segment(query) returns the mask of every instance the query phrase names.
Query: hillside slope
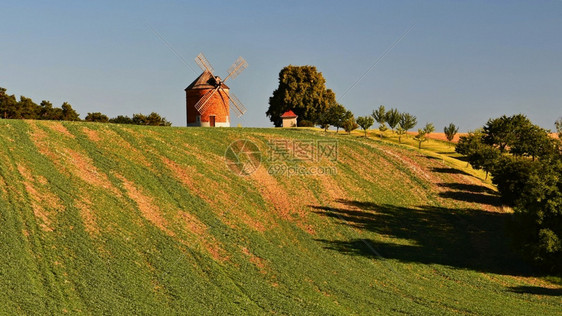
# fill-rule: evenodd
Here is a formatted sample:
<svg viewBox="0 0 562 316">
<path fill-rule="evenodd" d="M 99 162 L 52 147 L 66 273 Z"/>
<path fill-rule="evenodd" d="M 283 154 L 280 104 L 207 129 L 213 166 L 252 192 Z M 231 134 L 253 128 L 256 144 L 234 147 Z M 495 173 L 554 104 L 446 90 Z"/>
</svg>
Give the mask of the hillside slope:
<svg viewBox="0 0 562 316">
<path fill-rule="evenodd" d="M 328 314 L 417 313 L 438 314 L 560 314 L 560 289 L 542 279 L 532 277 L 524 264 L 508 250 L 503 228 L 508 214 L 503 211 L 493 190 L 481 184 L 479 180 L 420 152 L 368 139 L 338 135 L 325 136 L 312 130 L 164 128 L 86 123 L 0 120 L 0 254 L 0 309 L 7 314 L 85 313 L 154 314 L 190 313 L 195 314 L 237 313 Z M 231 141 L 247 139 L 258 145 L 263 158 L 260 167 L 248 176 L 239 176 L 225 165 L 224 154 Z M 308 144 L 317 149 L 321 142 L 337 142 L 337 159 L 290 160 L 299 153 L 290 150 L 285 158 L 267 143 Z M 292 176 L 267 172 L 283 170 L 279 165 L 306 170 L 336 170 L 335 174 Z"/>
</svg>

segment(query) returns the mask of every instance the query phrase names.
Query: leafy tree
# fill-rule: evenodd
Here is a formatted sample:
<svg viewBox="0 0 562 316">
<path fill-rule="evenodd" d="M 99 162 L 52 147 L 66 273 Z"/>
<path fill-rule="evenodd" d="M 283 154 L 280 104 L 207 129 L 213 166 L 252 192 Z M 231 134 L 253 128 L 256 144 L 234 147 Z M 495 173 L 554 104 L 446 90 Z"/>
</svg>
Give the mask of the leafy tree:
<svg viewBox="0 0 562 316">
<path fill-rule="evenodd" d="M 61 107 L 62 109 L 62 119 L 66 121 L 78 121 L 80 120 L 79 115 L 72 107 L 69 103 L 65 102 L 64 102 Z"/>
<path fill-rule="evenodd" d="M 88 113 L 86 117 L 85 116 L 85 121 L 92 122 L 96 122 L 105 123 L 109 122 L 109 120 L 108 116 L 99 112 L 94 112 L 92 113 Z"/>
<path fill-rule="evenodd" d="M 167 119 L 161 117 L 158 113 L 154 112 L 153 112 L 147 116 L 146 117 L 146 125 L 157 126 L 169 126 L 172 124 L 166 120 Z"/>
<path fill-rule="evenodd" d="M 367 137 L 367 130 L 374 124 L 374 120 L 373 117 L 369 116 L 365 116 L 363 117 L 358 117 L 357 120 L 357 124 L 363 129 L 365 133 L 365 137 Z"/>
<path fill-rule="evenodd" d="M 136 114 L 133 114 L 132 121 L 133 119 L 133 124 L 140 125 L 147 125 L 147 120 L 146 116 L 140 113 Z"/>
<path fill-rule="evenodd" d="M 337 103 L 331 106 L 325 111 L 319 114 L 317 122 L 326 132 L 329 126 L 333 126 L 337 128 L 338 131 L 341 126 L 342 117 L 344 119 L 347 112 L 346 108 L 342 104 Z"/>
<path fill-rule="evenodd" d="M 454 138 L 458 131 L 458 127 L 454 125 L 456 124 L 451 123 L 448 126 L 444 127 L 444 132 L 448 141 L 451 142 Z"/>
<path fill-rule="evenodd" d="M 401 142 L 401 136 L 406 134 L 408 130 L 414 127 L 417 123 L 417 118 L 414 116 L 408 113 L 404 113 L 400 115 L 399 126 L 397 132 L 399 136 L 399 142 Z"/>
<path fill-rule="evenodd" d="M 351 116 L 347 117 L 342 124 L 342 126 L 347 133 L 350 134 L 351 132 L 352 131 L 358 128 L 358 124 L 356 123 L 355 119 L 352 114 Z M 351 113 L 350 111 L 349 113 Z"/>
<path fill-rule="evenodd" d="M 499 149 L 484 143 L 485 134 L 479 131 L 469 133 L 467 136 L 461 136 L 455 150 L 459 153 L 466 156 L 469 163 L 476 169 L 483 169 L 486 173 L 486 178 L 488 177 L 488 173 L 491 172 L 498 163 L 501 153 Z"/>
<path fill-rule="evenodd" d="M 511 230 L 515 244 L 522 254 L 539 266 L 552 272 L 562 273 L 562 155 L 559 141 L 550 138 L 547 131 L 533 124 L 524 115 L 515 115 L 510 117 L 505 116 L 489 120 L 483 131 L 469 134 L 461 137 L 456 147 L 456 151 L 466 156 L 471 165 L 475 168 L 491 172 L 493 182 L 497 187 L 504 203 L 512 207 L 514 211 Z"/>
<path fill-rule="evenodd" d="M 54 118 L 53 119 L 54 110 L 51 102 L 44 100 L 40 103 L 39 118 L 39 119 L 48 120 L 53 120 Z"/>
<path fill-rule="evenodd" d="M 0 88 L 0 114 L 3 118 L 7 119 L 14 118 L 20 118 L 18 103 L 16 97 L 13 95 L 7 95 L 6 92 L 7 90 L 4 88 Z"/>
<path fill-rule="evenodd" d="M 111 123 L 122 124 L 133 124 L 133 120 L 128 116 L 118 115 L 117 117 L 109 119 L 110 124 Z"/>
<path fill-rule="evenodd" d="M 494 119 L 490 119 L 483 128 L 485 136 L 484 141 L 487 144 L 498 148 L 502 153 L 506 152 L 508 147 L 515 141 L 514 129 L 518 128 L 520 129 L 532 125 L 530 121 L 522 114 L 518 114 L 510 117 L 504 116 Z"/>
<path fill-rule="evenodd" d="M 29 119 L 38 119 L 39 117 L 40 108 L 37 104 L 32 101 L 32 99 L 22 96 L 21 95 L 20 100 L 18 103 L 19 111 L 19 116 L 21 116 L 16 118 Z"/>
<path fill-rule="evenodd" d="M 511 143 L 509 148 L 509 152 L 517 156 L 526 156 L 530 157 L 534 160 L 537 156 L 547 156 L 556 150 L 556 145 L 554 140 L 550 136 L 548 132 L 542 128 L 536 125 L 527 120 L 528 121 L 518 126 L 514 126 L 512 132 L 513 134 Z"/>
<path fill-rule="evenodd" d="M 428 135 L 434 131 L 435 129 L 433 124 L 431 123 L 427 123 L 423 129 L 418 129 L 418 133 L 414 138 L 417 142 L 418 140 L 418 146 L 420 150 L 421 148 L 421 144 L 426 141 L 428 140 Z"/>
<path fill-rule="evenodd" d="M 400 122 L 401 116 L 400 112 L 396 109 L 392 108 L 394 109 L 392 109 L 386 113 L 385 118 L 386 124 L 387 122 L 389 126 L 394 133 L 394 129 L 398 124 Z"/>
<path fill-rule="evenodd" d="M 381 132 L 380 136 L 381 138 L 383 137 L 383 133 L 388 129 L 385 124 L 381 124 L 378 129 L 379 129 L 380 133 Z"/>
<path fill-rule="evenodd" d="M 283 68 L 279 74 L 279 86 L 273 93 L 269 100 L 269 107 L 266 114 L 276 127 L 282 126 L 282 120 L 280 117 L 285 111 L 291 110 L 298 115 L 298 121 L 305 120 L 314 122 L 318 122 L 320 115 L 336 103 L 335 93 L 331 89 L 326 89 L 325 80 L 321 72 L 317 71 L 316 67 L 312 66 L 294 66 L 290 65 Z"/>
<path fill-rule="evenodd" d="M 344 128 L 344 124 L 351 119 L 355 122 L 354 118 L 353 117 L 353 113 L 350 111 L 344 109 L 344 111 L 339 110 L 336 112 L 336 116 L 334 118 L 335 120 L 333 125 L 336 127 L 337 133 L 339 132 L 339 128 Z"/>
<path fill-rule="evenodd" d="M 426 123 L 425 128 L 424 126 L 424 130 L 426 134 L 426 136 L 428 136 L 435 131 L 435 128 L 433 123 Z"/>
<path fill-rule="evenodd" d="M 558 133 L 559 139 L 562 139 L 562 117 L 555 121 L 555 125 L 557 133 Z"/>
<path fill-rule="evenodd" d="M 427 140 L 426 135 L 427 133 L 425 129 L 418 129 L 418 134 L 415 136 L 414 137 L 415 140 L 418 141 L 418 146 L 420 150 L 421 148 L 421 144 Z"/>
<path fill-rule="evenodd" d="M 312 122 L 307 120 L 300 120 L 302 121 L 298 122 L 298 127 L 313 127 L 316 125 Z"/>
<path fill-rule="evenodd" d="M 380 105 L 377 109 L 373 111 L 372 116 L 377 123 L 379 123 L 380 126 L 384 126 L 386 122 L 386 111 L 384 106 L 382 105 Z M 379 126 L 379 131 L 384 132 L 380 127 Z M 382 139 L 382 132 L 380 135 Z M 384 129 L 385 131 L 386 129 L 386 125 Z"/>
</svg>

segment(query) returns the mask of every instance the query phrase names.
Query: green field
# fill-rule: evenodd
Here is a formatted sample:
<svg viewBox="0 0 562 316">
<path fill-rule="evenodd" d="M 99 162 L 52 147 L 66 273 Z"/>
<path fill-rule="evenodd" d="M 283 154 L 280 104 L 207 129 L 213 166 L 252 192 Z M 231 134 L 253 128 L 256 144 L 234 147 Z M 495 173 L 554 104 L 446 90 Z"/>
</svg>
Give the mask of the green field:
<svg viewBox="0 0 562 316">
<path fill-rule="evenodd" d="M 377 139 L 304 129 L 198 128 L 167 128 L 88 123 L 0 120 L 0 312 L 7 314 L 283 314 L 430 314 L 533 315 L 562 314 L 562 291 L 556 279 L 536 274 L 510 249 L 505 230 L 510 211 L 501 207 L 497 193 L 440 148 L 423 151 Z M 225 165 L 224 154 L 229 144 L 238 139 L 250 140 L 259 146 L 263 164 L 249 176 L 238 176 Z M 337 159 L 280 160 L 267 142 L 295 144 L 337 143 Z M 310 175 L 268 174 L 279 165 L 307 170 L 323 167 L 338 171 L 334 174 Z M 288 150 L 289 158 L 299 153 Z"/>
</svg>

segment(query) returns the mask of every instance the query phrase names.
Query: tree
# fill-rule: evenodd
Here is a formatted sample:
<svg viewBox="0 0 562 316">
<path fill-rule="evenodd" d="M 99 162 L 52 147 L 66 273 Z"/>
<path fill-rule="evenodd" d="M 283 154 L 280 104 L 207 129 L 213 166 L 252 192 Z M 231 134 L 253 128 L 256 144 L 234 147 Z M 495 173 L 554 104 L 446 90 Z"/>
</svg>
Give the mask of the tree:
<svg viewBox="0 0 562 316">
<path fill-rule="evenodd" d="M 394 133 L 394 129 L 398 124 L 401 118 L 401 116 L 400 112 L 396 109 L 392 108 L 394 109 L 392 109 L 386 113 L 385 118 L 386 124 L 387 122 L 389 126 Z"/>
<path fill-rule="evenodd" d="M 444 127 L 444 132 L 448 141 L 451 142 L 454 138 L 456 134 L 458 131 L 458 127 L 457 127 L 452 123 L 451 122 L 448 126 Z"/>
<path fill-rule="evenodd" d="M 133 114 L 132 121 L 133 119 L 133 124 L 140 125 L 146 125 L 147 120 L 146 116 L 140 113 L 136 114 Z"/>
<path fill-rule="evenodd" d="M 346 110 L 344 106 L 338 103 L 331 106 L 323 112 L 319 114 L 318 121 L 317 119 L 317 124 L 321 126 L 325 131 L 331 126 L 336 126 L 339 117 L 345 114 Z"/>
<path fill-rule="evenodd" d="M 487 144 L 484 141 L 486 135 L 478 130 L 474 132 L 470 132 L 467 136 L 461 136 L 455 148 L 455 151 L 467 157 L 467 162 L 475 169 L 483 169 L 486 173 L 486 179 L 489 173 L 498 165 L 498 161 L 501 155 L 501 151 L 497 148 Z"/>
<path fill-rule="evenodd" d="M 490 119 L 483 128 L 485 136 L 484 141 L 487 144 L 498 148 L 502 153 L 506 152 L 508 147 L 513 144 L 516 136 L 514 132 L 517 128 L 521 129 L 532 125 L 528 118 L 521 114 L 508 117 L 504 115 L 502 117 L 494 119 Z"/>
<path fill-rule="evenodd" d="M 550 155 L 557 147 L 554 140 L 550 136 L 548 132 L 539 126 L 532 124 L 530 121 L 518 126 L 514 126 L 512 131 L 513 135 L 509 150 L 510 153 L 517 156 L 527 156 L 535 160 L 536 157 Z"/>
<path fill-rule="evenodd" d="M 559 141 L 549 137 L 547 131 L 533 124 L 524 115 L 515 115 L 510 117 L 505 116 L 489 120 L 483 131 L 479 131 L 460 138 L 455 150 L 466 156 L 470 164 L 477 169 L 482 169 L 492 174 L 492 181 L 496 185 L 504 203 L 512 207 L 514 211 L 510 229 L 516 248 L 521 250 L 522 254 L 538 266 L 551 272 L 561 273 L 562 269 L 562 157 Z"/>
<path fill-rule="evenodd" d="M 378 129 L 379 129 L 380 133 L 381 132 L 380 136 L 381 138 L 383 137 L 383 133 L 388 129 L 385 124 L 381 124 Z"/>
<path fill-rule="evenodd" d="M 421 144 L 426 141 L 428 140 L 428 135 L 434 131 L 435 129 L 433 124 L 431 123 L 427 123 L 423 129 L 418 129 L 418 133 L 414 138 L 417 142 L 418 140 L 418 146 L 420 150 L 421 148 Z"/>
<path fill-rule="evenodd" d="M 425 128 L 424 126 L 424 130 L 426 134 L 426 136 L 428 136 L 435 131 L 435 128 L 433 123 L 426 123 Z"/>
<path fill-rule="evenodd" d="M 559 139 L 562 139 L 562 116 L 555 121 L 555 125 L 557 133 L 558 133 Z"/>
<path fill-rule="evenodd" d="M 172 124 L 166 120 L 167 119 L 161 117 L 158 113 L 154 112 L 153 112 L 147 116 L 146 117 L 146 125 L 157 126 L 169 126 Z"/>
<path fill-rule="evenodd" d="M 128 116 L 118 115 L 117 117 L 109 119 L 110 124 L 111 123 L 122 124 L 133 124 L 133 120 L 129 117 Z"/>
<path fill-rule="evenodd" d="M 426 129 L 418 129 L 418 133 L 414 138 L 417 142 L 418 140 L 419 149 L 421 149 L 421 144 L 427 140 L 426 135 L 427 134 L 425 130 Z"/>
<path fill-rule="evenodd" d="M 335 94 L 331 89 L 326 89 L 324 76 L 313 66 L 294 66 L 290 65 L 283 68 L 279 74 L 279 83 L 278 87 L 273 93 L 269 100 L 269 107 L 266 114 L 276 127 L 282 126 L 282 120 L 280 117 L 285 111 L 291 110 L 298 115 L 298 121 L 307 120 L 317 123 L 321 114 L 336 104 Z"/>
<path fill-rule="evenodd" d="M 399 126 L 397 133 L 398 133 L 399 137 L 399 142 L 401 142 L 401 136 L 407 133 L 408 130 L 414 127 L 417 123 L 417 118 L 414 116 L 408 113 L 404 113 L 400 115 Z"/>
<path fill-rule="evenodd" d="M 14 118 L 19 118 L 19 109 L 17 100 L 15 96 L 6 94 L 6 89 L 0 87 L 0 113 L 1 117 L 5 119 Z"/>
<path fill-rule="evenodd" d="M 342 125 L 342 126 L 347 133 L 350 134 L 351 132 L 352 131 L 358 128 L 358 124 L 356 123 L 355 119 L 352 114 L 351 116 L 345 119 Z M 351 113 L 350 111 L 349 113 Z"/>
<path fill-rule="evenodd" d="M 65 102 L 64 102 L 61 107 L 62 109 L 62 119 L 66 121 L 78 121 L 80 120 L 79 115 L 72 107 L 69 103 Z"/>
<path fill-rule="evenodd" d="M 345 107 L 343 112 L 340 110 L 336 111 L 336 114 L 334 118 L 334 124 L 333 124 L 336 128 L 336 133 L 340 132 L 339 131 L 339 128 L 344 128 L 344 124 L 352 118 L 354 122 L 353 114 L 351 111 L 345 110 Z"/>
<path fill-rule="evenodd" d="M 23 97 L 25 96 L 20 96 L 20 101 L 19 101 L 17 106 L 19 107 L 19 116 L 21 117 L 17 117 L 15 118 L 30 119 L 38 119 L 39 117 L 40 107 L 29 98 Z"/>
<path fill-rule="evenodd" d="M 357 124 L 363 129 L 365 133 L 365 137 L 367 137 L 367 130 L 374 124 L 374 120 L 373 117 L 369 116 L 365 116 L 363 117 L 358 117 L 357 120 Z"/>
<path fill-rule="evenodd" d="M 386 122 L 386 111 L 384 106 L 380 104 L 379 108 L 373 111 L 372 116 L 377 123 L 379 123 L 380 126 L 384 126 Z M 383 131 L 379 126 L 379 131 L 384 132 L 385 129 L 386 131 L 386 126 Z M 382 132 L 380 135 L 381 139 L 382 137 Z"/>
<path fill-rule="evenodd" d="M 109 122 L 109 118 L 106 115 L 99 112 L 95 112 L 91 113 L 88 113 L 86 117 L 85 116 L 85 121 L 92 122 L 96 122 L 105 123 Z"/>
</svg>

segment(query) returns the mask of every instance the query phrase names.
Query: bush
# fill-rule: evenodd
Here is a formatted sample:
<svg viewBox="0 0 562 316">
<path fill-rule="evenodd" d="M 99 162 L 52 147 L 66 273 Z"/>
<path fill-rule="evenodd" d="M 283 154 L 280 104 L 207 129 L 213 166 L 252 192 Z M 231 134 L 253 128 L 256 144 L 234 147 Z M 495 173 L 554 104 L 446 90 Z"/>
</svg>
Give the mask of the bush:
<svg viewBox="0 0 562 316">
<path fill-rule="evenodd" d="M 316 125 L 312 122 L 307 120 L 300 120 L 302 121 L 298 122 L 298 127 L 313 127 Z"/>
</svg>

